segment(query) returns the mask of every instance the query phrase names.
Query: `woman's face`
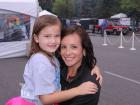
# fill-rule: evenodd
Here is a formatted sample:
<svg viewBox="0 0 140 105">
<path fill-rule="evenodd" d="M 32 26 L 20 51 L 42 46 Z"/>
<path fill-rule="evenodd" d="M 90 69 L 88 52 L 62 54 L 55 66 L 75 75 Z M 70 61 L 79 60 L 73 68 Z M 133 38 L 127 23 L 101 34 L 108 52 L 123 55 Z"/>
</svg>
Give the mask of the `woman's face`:
<svg viewBox="0 0 140 105">
<path fill-rule="evenodd" d="M 83 56 L 84 50 L 82 47 L 81 43 L 81 39 L 80 39 L 79 35 L 76 34 L 78 33 L 72 33 L 74 34 L 70 34 L 64 37 L 61 42 L 61 54 L 62 58 L 67 66 L 69 67 L 73 67 L 77 69 L 81 64 Z"/>
</svg>

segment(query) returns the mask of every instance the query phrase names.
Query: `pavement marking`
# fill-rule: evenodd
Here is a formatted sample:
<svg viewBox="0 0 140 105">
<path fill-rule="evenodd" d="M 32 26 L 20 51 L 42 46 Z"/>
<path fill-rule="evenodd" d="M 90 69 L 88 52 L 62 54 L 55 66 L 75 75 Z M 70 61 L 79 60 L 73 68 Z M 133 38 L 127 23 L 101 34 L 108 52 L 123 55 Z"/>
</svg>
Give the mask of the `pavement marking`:
<svg viewBox="0 0 140 105">
<path fill-rule="evenodd" d="M 136 80 L 125 77 L 114 73 L 112 73 L 108 71 L 103 71 L 108 74 L 122 79 L 127 80 L 140 85 L 140 82 Z"/>
</svg>

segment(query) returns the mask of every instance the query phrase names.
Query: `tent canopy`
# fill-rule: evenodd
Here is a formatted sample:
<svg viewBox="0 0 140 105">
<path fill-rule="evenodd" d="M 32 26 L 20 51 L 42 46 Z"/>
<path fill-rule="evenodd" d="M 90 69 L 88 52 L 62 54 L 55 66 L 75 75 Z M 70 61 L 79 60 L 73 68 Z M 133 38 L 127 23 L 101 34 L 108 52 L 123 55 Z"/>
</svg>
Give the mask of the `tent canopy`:
<svg viewBox="0 0 140 105">
<path fill-rule="evenodd" d="M 39 11 L 39 5 L 37 0 L 0 0 L 0 58 L 4 58 L 15 57 L 23 56 L 27 55 L 28 51 L 27 52 L 30 40 L 30 36 L 32 31 L 32 29 L 34 22 L 36 16 L 37 18 Z"/>
<path fill-rule="evenodd" d="M 35 17 L 36 17 L 38 12 L 37 13 L 38 9 L 38 1 L 36 0 L 0 0 L 0 9 L 12 11 L 25 14 Z"/>
<path fill-rule="evenodd" d="M 126 18 L 127 16 L 127 15 L 123 13 L 118 13 L 120 14 L 116 14 L 112 16 L 110 17 L 112 18 Z"/>
<path fill-rule="evenodd" d="M 58 16 L 46 10 L 42 10 L 44 11 L 39 12 L 39 16 L 46 15 L 52 15 L 57 17 Z"/>
</svg>

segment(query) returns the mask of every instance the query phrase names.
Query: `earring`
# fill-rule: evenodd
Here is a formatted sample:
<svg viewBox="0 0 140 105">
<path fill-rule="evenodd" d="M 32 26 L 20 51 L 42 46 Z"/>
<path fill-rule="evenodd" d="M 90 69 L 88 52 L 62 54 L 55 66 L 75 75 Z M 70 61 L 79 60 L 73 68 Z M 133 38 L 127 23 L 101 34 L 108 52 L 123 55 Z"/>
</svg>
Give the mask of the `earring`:
<svg viewBox="0 0 140 105">
<path fill-rule="evenodd" d="M 37 41 L 36 39 L 36 43 L 39 43 L 38 39 Z"/>
<path fill-rule="evenodd" d="M 85 50 L 83 53 L 83 56 L 86 56 Z"/>
</svg>

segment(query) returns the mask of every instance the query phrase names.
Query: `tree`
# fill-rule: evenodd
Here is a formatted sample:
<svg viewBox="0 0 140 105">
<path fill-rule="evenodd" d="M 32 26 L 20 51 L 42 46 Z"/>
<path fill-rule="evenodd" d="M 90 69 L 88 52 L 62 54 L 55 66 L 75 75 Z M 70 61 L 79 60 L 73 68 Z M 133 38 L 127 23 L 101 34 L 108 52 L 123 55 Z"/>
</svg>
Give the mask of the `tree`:
<svg viewBox="0 0 140 105">
<path fill-rule="evenodd" d="M 124 8 L 126 12 L 127 10 L 127 14 L 131 17 L 132 21 L 133 31 L 135 31 L 135 27 L 138 27 L 140 15 L 140 0 L 121 0 L 120 4 L 121 2 L 121 7 L 123 10 Z"/>
<path fill-rule="evenodd" d="M 95 13 L 95 9 L 97 0 L 74 0 L 75 4 L 75 12 L 76 10 L 75 15 L 77 17 L 86 17 L 84 18 L 88 17 L 86 18 L 94 17 Z"/>
<path fill-rule="evenodd" d="M 43 10 L 52 11 L 52 7 L 54 0 L 38 0 L 39 2 L 40 7 L 41 6 Z"/>
<path fill-rule="evenodd" d="M 124 9 L 129 9 L 127 10 L 134 9 L 138 11 L 140 11 L 140 0 L 121 0 L 121 7 Z"/>
<path fill-rule="evenodd" d="M 121 8 L 126 11 L 127 11 L 129 16 L 133 18 L 139 18 L 140 16 L 140 0 L 121 0 L 120 5 L 121 3 Z"/>
<path fill-rule="evenodd" d="M 81 16 L 84 17 L 93 17 L 94 15 L 94 11 L 96 3 L 96 0 L 84 0 L 82 1 L 81 10 L 82 8 L 81 12 Z"/>
<path fill-rule="evenodd" d="M 97 3 L 95 10 L 96 12 L 95 11 L 96 17 L 101 18 L 108 18 L 114 14 L 115 14 L 121 11 L 120 4 L 119 0 L 98 0 Z"/>
<path fill-rule="evenodd" d="M 72 18 L 74 15 L 74 6 L 73 2 L 74 4 L 73 0 L 55 0 L 54 4 L 53 5 L 53 12 L 56 14 L 60 17 L 67 18 Z"/>
</svg>

